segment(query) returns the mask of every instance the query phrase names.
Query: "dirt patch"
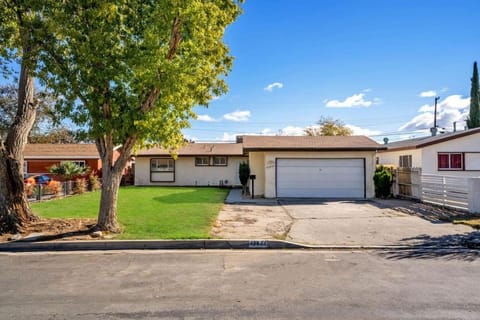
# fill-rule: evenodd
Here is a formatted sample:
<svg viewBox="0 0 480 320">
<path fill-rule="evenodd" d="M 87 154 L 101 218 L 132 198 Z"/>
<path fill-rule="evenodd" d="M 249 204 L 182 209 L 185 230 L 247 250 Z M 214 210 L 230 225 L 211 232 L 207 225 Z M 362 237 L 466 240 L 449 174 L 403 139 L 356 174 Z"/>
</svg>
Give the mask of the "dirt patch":
<svg viewBox="0 0 480 320">
<path fill-rule="evenodd" d="M 227 204 L 222 209 L 212 229 L 211 233 L 212 237 L 228 239 L 284 239 L 293 221 L 279 205 L 271 205 L 267 206 L 261 205 L 233 205 Z"/>
<path fill-rule="evenodd" d="M 90 234 L 92 233 L 91 229 L 96 223 L 96 219 L 41 219 L 24 228 L 26 229 L 20 234 L 15 235 L 11 234 L 4 234 L 0 235 L 0 241 L 8 241 L 13 239 L 20 240 L 23 238 L 33 234 L 40 234 L 50 240 L 90 240 L 94 239 Z"/>
</svg>

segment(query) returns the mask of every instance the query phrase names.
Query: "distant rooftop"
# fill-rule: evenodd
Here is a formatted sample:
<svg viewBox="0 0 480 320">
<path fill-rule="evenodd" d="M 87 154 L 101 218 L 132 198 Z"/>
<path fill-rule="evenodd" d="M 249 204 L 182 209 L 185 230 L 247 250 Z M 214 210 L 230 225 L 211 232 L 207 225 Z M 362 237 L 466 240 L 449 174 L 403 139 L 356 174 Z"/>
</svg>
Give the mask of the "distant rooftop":
<svg viewBox="0 0 480 320">
<path fill-rule="evenodd" d="M 25 148 L 24 155 L 25 159 L 100 159 L 99 154 L 95 144 L 27 144 Z"/>
<path fill-rule="evenodd" d="M 429 136 L 411 139 L 393 142 L 385 145 L 388 150 L 397 150 L 408 149 L 419 148 L 435 144 L 454 139 L 466 136 L 473 134 L 480 133 L 480 128 L 475 128 L 469 130 L 446 133 L 442 134 L 438 134 L 435 136 Z"/>
</svg>

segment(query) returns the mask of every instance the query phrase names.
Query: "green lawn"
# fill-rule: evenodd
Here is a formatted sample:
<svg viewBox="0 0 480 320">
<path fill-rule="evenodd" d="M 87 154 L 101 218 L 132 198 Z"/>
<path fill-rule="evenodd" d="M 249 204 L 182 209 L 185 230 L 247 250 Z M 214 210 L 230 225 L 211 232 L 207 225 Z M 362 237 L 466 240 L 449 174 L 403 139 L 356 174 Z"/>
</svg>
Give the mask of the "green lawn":
<svg viewBox="0 0 480 320">
<path fill-rule="evenodd" d="M 186 239 L 209 238 L 209 231 L 217 216 L 227 194 L 228 189 L 208 188 L 151 187 L 125 187 L 120 189 L 118 201 L 118 219 L 124 231 L 116 239 Z M 93 192 L 67 198 L 36 203 L 31 205 L 34 212 L 43 218 L 96 218 L 98 213 L 100 192 Z"/>
</svg>

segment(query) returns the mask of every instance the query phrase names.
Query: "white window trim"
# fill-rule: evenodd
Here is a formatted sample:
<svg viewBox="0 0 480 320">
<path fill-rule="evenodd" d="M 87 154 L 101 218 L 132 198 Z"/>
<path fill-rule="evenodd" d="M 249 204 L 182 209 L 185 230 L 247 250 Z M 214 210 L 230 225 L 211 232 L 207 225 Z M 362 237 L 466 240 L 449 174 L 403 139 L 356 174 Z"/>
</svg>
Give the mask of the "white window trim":
<svg viewBox="0 0 480 320">
<path fill-rule="evenodd" d="M 175 170 L 175 166 L 174 159 L 170 158 L 154 158 L 150 159 L 150 172 L 174 172 Z M 163 160 L 167 161 L 167 167 L 163 170 L 158 168 L 158 162 L 159 160 Z M 155 166 L 155 170 L 152 165 L 154 162 L 155 161 L 156 162 Z"/>
</svg>

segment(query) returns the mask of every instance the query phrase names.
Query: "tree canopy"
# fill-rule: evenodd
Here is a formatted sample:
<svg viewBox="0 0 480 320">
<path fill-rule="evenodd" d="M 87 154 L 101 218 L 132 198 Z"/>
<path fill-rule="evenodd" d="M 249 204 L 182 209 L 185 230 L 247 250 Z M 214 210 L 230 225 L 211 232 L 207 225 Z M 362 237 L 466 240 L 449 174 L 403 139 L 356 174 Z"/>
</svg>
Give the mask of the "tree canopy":
<svg viewBox="0 0 480 320">
<path fill-rule="evenodd" d="M 134 147 L 160 146 L 173 151 L 185 141 L 181 130 L 189 125 L 189 119 L 194 116 L 193 107 L 199 105 L 207 105 L 212 98 L 225 92 L 227 88 L 224 78 L 231 68 L 233 59 L 223 41 L 224 30 L 240 13 L 239 0 L 218 0 L 111 1 L 101 0 L 92 2 L 76 1 L 64 3 L 51 10 L 52 20 L 51 33 L 41 56 L 43 62 L 40 78 L 61 97 L 59 101 L 60 110 L 76 124 L 85 129 L 88 136 L 95 141 L 102 160 L 102 173 L 103 183 L 98 225 L 99 229 L 116 231 L 116 198 L 122 172 Z M 114 161 L 113 148 L 121 144 L 121 155 Z"/>
<path fill-rule="evenodd" d="M 344 124 L 341 120 L 328 117 L 321 117 L 317 124 L 320 126 L 316 127 L 310 127 L 305 130 L 305 134 L 308 136 L 349 136 L 353 134 L 353 131 Z"/>
</svg>

